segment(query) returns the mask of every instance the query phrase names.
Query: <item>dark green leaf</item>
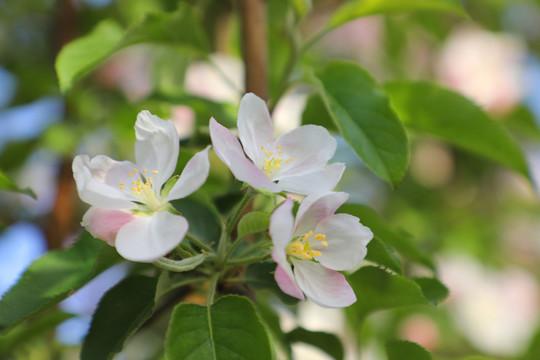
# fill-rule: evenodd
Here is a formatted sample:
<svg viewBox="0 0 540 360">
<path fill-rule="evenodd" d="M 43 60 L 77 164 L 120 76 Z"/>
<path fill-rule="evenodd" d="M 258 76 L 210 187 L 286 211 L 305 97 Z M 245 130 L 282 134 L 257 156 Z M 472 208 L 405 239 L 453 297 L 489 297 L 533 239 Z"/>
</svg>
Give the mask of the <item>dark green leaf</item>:
<svg viewBox="0 0 540 360">
<path fill-rule="evenodd" d="M 420 287 L 417 283 L 400 275 L 390 273 L 382 269 L 369 266 L 360 269 L 348 277 L 348 281 L 354 290 L 358 301 L 346 309 L 351 315 L 351 320 L 353 324 L 361 322 L 366 315 L 375 311 L 413 305 L 428 305 L 430 304 L 424 296 Z"/>
<path fill-rule="evenodd" d="M 458 0 L 354 0 L 345 3 L 334 12 L 327 24 L 327 28 L 332 29 L 342 25 L 347 22 L 355 19 L 361 17 L 379 14 L 384 14 L 404 12 L 415 11 L 423 11 L 427 10 L 434 11 L 443 11 L 461 15 L 466 15 Z"/>
<path fill-rule="evenodd" d="M 218 240 L 220 233 L 220 227 L 219 223 L 211 209 L 210 209 L 201 203 L 191 198 L 183 198 L 185 199 L 175 200 L 171 202 L 175 209 L 181 213 L 187 220 L 189 224 L 189 233 L 208 244 Z"/>
<path fill-rule="evenodd" d="M 319 92 L 334 122 L 342 135 L 368 167 L 379 176 L 394 186 L 398 184 L 404 175 L 409 162 L 409 146 L 407 137 L 403 126 L 393 111 L 384 93 L 369 74 L 355 63 L 340 61 L 333 61 L 324 68 L 316 73 Z"/>
<path fill-rule="evenodd" d="M 400 232 L 394 229 L 372 209 L 364 205 L 354 204 L 344 204 L 338 211 L 346 213 L 359 217 L 362 224 L 370 228 L 374 234 L 374 237 L 393 248 L 404 256 L 420 263 L 432 270 L 435 271 L 435 266 L 432 260 L 427 254 L 417 247 L 409 235 Z"/>
<path fill-rule="evenodd" d="M 65 92 L 71 88 L 75 81 L 90 71 L 105 59 L 122 48 L 139 43 L 156 43 L 180 46 L 189 50 L 205 54 L 209 47 L 208 42 L 193 10 L 185 4 L 181 4 L 176 12 L 170 13 L 148 13 L 132 25 L 124 32 L 122 28 L 112 20 L 105 20 L 96 26 L 92 32 L 66 45 L 59 54 L 55 64 L 61 90 Z"/>
<path fill-rule="evenodd" d="M 238 224 L 238 237 L 241 238 L 260 232 L 268 230 L 270 214 L 260 211 L 254 211 L 246 214 L 241 218 Z"/>
<path fill-rule="evenodd" d="M 93 360 L 110 359 L 123 348 L 125 342 L 152 314 L 154 307 L 154 297 L 158 279 L 137 275 L 125 279 L 108 291 L 99 302 L 97 309 L 93 316 L 91 326 L 82 346 L 81 355 L 81 360 Z"/>
<path fill-rule="evenodd" d="M 398 273 L 398 274 L 402 274 L 402 269 L 398 259 L 392 254 L 390 249 L 375 236 L 370 242 L 367 247 L 368 252 L 365 259 L 369 261 L 373 262 L 386 267 Z"/>
<path fill-rule="evenodd" d="M 19 187 L 0 170 L 0 190 L 4 190 L 9 191 L 25 194 L 35 199 L 36 199 L 36 195 L 35 194 L 31 189 L 27 188 L 23 189 Z"/>
<path fill-rule="evenodd" d="M 334 334 L 316 331 L 310 331 L 299 327 L 286 334 L 286 340 L 290 343 L 302 342 L 316 347 L 322 350 L 335 359 L 340 360 L 344 358 L 344 351 L 343 346 L 339 338 Z"/>
<path fill-rule="evenodd" d="M 402 340 L 391 340 L 386 343 L 386 349 L 388 357 L 388 360 L 432 360 L 432 357 L 429 352 L 419 345 L 413 342 Z"/>
<path fill-rule="evenodd" d="M 273 275 L 276 269 L 276 264 L 272 262 L 265 262 L 263 263 L 257 263 L 249 265 L 245 274 L 246 283 L 255 289 L 260 290 L 266 290 L 270 291 L 274 294 L 284 303 L 289 305 L 296 304 L 299 300 L 286 294 L 280 289 L 275 280 Z"/>
<path fill-rule="evenodd" d="M 266 331 L 250 301 L 246 298 L 232 295 L 221 298 L 209 308 L 197 304 L 181 303 L 174 309 L 168 331 L 165 344 L 165 351 L 167 359 L 212 359 L 263 360 L 272 358 L 272 352 Z"/>
<path fill-rule="evenodd" d="M 103 261 L 97 257 L 101 254 L 111 255 L 103 249 L 110 246 L 102 241 L 94 238 L 85 231 L 80 239 L 70 247 L 63 250 L 50 252 L 33 262 L 14 286 L 0 299 L 0 334 L 22 320 L 61 301 L 100 273 L 105 269 L 105 264 L 111 264 L 111 261 Z"/>
<path fill-rule="evenodd" d="M 412 129 L 436 136 L 457 146 L 505 165 L 528 177 L 529 173 L 524 155 L 518 144 L 510 136 L 504 127 L 494 121 L 476 105 L 461 95 L 433 84 L 418 82 L 393 81 L 386 84 L 385 88 L 391 99 L 392 105 L 405 125 Z"/>
<path fill-rule="evenodd" d="M 321 98 L 318 94 L 311 94 L 308 99 L 302 115 L 302 125 L 308 124 L 312 124 L 321 126 L 325 127 L 328 131 L 337 131 L 336 127 L 324 103 Z"/>
<path fill-rule="evenodd" d="M 424 296 L 429 301 L 434 305 L 440 303 L 446 299 L 449 295 L 449 291 L 447 287 L 443 284 L 436 278 L 422 277 L 418 277 L 413 279 L 421 288 Z"/>
</svg>

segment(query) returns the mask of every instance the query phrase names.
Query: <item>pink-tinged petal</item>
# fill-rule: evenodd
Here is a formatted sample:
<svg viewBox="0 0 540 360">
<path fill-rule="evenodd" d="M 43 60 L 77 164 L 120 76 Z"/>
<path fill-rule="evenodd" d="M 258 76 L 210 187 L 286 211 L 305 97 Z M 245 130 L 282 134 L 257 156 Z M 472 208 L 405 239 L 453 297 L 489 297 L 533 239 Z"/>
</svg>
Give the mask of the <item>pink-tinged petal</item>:
<svg viewBox="0 0 540 360">
<path fill-rule="evenodd" d="M 103 240 L 112 246 L 115 246 L 116 238 L 118 232 L 123 226 L 137 218 L 132 213 L 119 210 L 91 207 L 83 217 L 82 225 L 86 227 L 89 232 L 95 237 Z"/>
<path fill-rule="evenodd" d="M 371 230 L 360 223 L 357 217 L 347 214 L 335 214 L 324 219 L 317 225 L 314 231 L 315 234 L 324 234 L 326 237 L 327 246 L 322 245 L 319 241 L 315 241 L 312 249 L 320 251 L 322 255 L 314 258 L 322 265 L 330 269 L 339 271 L 355 269 L 365 257 L 367 253 L 367 245 L 373 237 Z"/>
<path fill-rule="evenodd" d="M 138 115 L 135 127 L 136 136 L 135 151 L 135 159 L 140 171 L 146 169 L 150 172 L 155 171 L 159 172 L 152 175 L 154 185 L 158 193 L 164 182 L 168 180 L 175 170 L 179 152 L 179 140 L 177 132 L 172 122 L 163 120 L 147 111 L 141 111 Z"/>
<path fill-rule="evenodd" d="M 140 262 L 152 262 L 167 254 L 177 246 L 183 239 L 188 229 L 188 222 L 182 216 L 174 215 L 166 211 L 156 213 L 151 217 L 144 216 L 140 216 L 123 226 L 119 231 L 116 238 L 116 247 L 119 254 L 129 260 Z"/>
<path fill-rule="evenodd" d="M 278 264 L 276 269 L 274 275 L 276 282 L 282 291 L 286 294 L 301 300 L 306 300 L 301 290 L 295 280 L 291 268 L 287 263 L 288 271 Z"/>
<path fill-rule="evenodd" d="M 287 198 L 272 214 L 270 218 L 269 232 L 273 245 L 272 253 L 278 257 L 279 261 L 277 262 L 283 261 L 286 257 L 285 249 L 292 239 L 292 231 L 294 222 L 294 218 L 292 213 L 293 201 L 291 198 Z"/>
<path fill-rule="evenodd" d="M 183 198 L 189 195 L 200 188 L 204 183 L 208 177 L 210 166 L 208 152 L 210 147 L 209 146 L 204 150 L 199 152 L 192 157 L 186 165 L 180 177 L 171 190 L 166 198 L 166 201 Z"/>
<path fill-rule="evenodd" d="M 333 156 L 337 146 L 337 142 L 324 127 L 313 125 L 304 125 L 289 132 L 281 136 L 275 141 L 275 145 L 281 147 L 284 165 L 282 170 L 274 177 L 274 180 L 280 180 L 287 176 L 301 175 L 307 173 L 319 170 L 325 167 L 327 163 Z M 295 159 L 286 163 L 284 163 L 290 159 Z"/>
<path fill-rule="evenodd" d="M 230 169 L 236 178 L 247 183 L 255 189 L 266 190 L 273 192 L 280 192 L 282 188 L 268 178 L 265 173 L 243 155 L 240 155 L 233 151 L 226 152 L 226 156 L 231 162 Z"/>
<path fill-rule="evenodd" d="M 349 196 L 347 193 L 339 192 L 327 192 L 318 194 L 317 193 L 307 196 L 301 203 L 297 213 L 293 236 L 301 235 L 313 231 L 318 223 L 332 214 L 347 200 Z"/>
<path fill-rule="evenodd" d="M 73 160 L 72 168 L 79 196 L 84 202 L 94 206 L 113 209 L 128 209 L 135 208 L 136 204 L 130 201 L 136 198 L 127 190 L 121 190 L 121 183 L 130 184 L 129 172 L 132 171 L 133 163 L 126 161 L 122 162 L 118 162 L 102 155 L 97 156 L 91 159 L 86 155 L 77 155 Z"/>
<path fill-rule="evenodd" d="M 256 164 L 261 164 L 264 153 L 261 149 L 261 145 L 266 146 L 268 140 L 273 143 L 273 127 L 269 111 L 264 101 L 252 93 L 246 93 L 242 99 L 239 107 L 237 124 L 239 137 L 245 152 L 250 159 Z"/>
<path fill-rule="evenodd" d="M 346 307 L 356 302 L 356 297 L 353 290 L 348 283 L 343 275 L 336 271 L 328 269 L 314 262 L 306 260 L 293 260 L 295 278 L 298 285 L 308 298 L 316 304 L 323 307 L 334 308 Z"/>
<path fill-rule="evenodd" d="M 337 185 L 340 180 L 345 169 L 345 164 L 341 163 L 334 163 L 324 168 L 324 169 L 296 176 L 283 177 L 278 183 L 283 190 L 289 192 L 304 195 L 308 195 L 314 193 L 319 193 L 333 190 Z"/>
<path fill-rule="evenodd" d="M 227 128 L 220 124 L 213 118 L 211 117 L 209 127 L 213 148 L 217 156 L 230 168 L 232 163 L 231 159 L 227 158 L 227 154 L 231 153 L 235 153 L 241 156 L 245 157 L 241 146 L 238 140 Z"/>
</svg>

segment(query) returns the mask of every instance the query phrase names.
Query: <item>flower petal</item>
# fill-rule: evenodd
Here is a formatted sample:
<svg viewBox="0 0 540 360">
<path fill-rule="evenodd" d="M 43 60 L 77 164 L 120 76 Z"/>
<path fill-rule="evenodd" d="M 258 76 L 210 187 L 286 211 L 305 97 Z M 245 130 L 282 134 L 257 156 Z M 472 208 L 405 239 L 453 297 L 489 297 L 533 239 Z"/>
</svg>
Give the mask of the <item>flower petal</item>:
<svg viewBox="0 0 540 360">
<path fill-rule="evenodd" d="M 327 162 L 333 157 L 337 146 L 337 142 L 324 127 L 313 125 L 304 125 L 284 134 L 277 139 L 274 144 L 280 147 L 284 161 L 295 159 L 283 165 L 283 170 L 276 174 L 273 180 L 279 180 L 287 176 L 299 175 L 319 170 L 326 166 Z"/>
<path fill-rule="evenodd" d="M 267 177 L 265 173 L 243 155 L 240 155 L 233 151 L 226 152 L 226 156 L 231 162 L 230 169 L 236 178 L 247 183 L 255 189 L 266 190 L 273 192 L 280 192 L 282 188 Z"/>
<path fill-rule="evenodd" d="M 301 300 L 306 300 L 300 288 L 296 282 L 290 266 L 287 262 L 285 268 L 278 264 L 276 269 L 274 275 L 276 282 L 282 291 L 288 295 L 297 298 Z"/>
<path fill-rule="evenodd" d="M 82 225 L 86 227 L 89 232 L 95 237 L 103 240 L 112 246 L 115 246 L 116 238 L 118 232 L 122 227 L 136 218 L 133 214 L 124 211 L 112 209 L 107 209 L 95 207 L 91 207 L 85 214 L 83 217 Z"/>
<path fill-rule="evenodd" d="M 232 163 L 232 161 L 225 155 L 231 152 L 233 152 L 244 157 L 244 153 L 240 144 L 238 140 L 227 128 L 220 124 L 213 118 L 211 118 L 209 126 L 210 134 L 214 150 L 217 156 L 230 168 Z"/>
<path fill-rule="evenodd" d="M 294 271 L 295 279 L 299 286 L 308 298 L 316 304 L 323 307 L 334 308 L 345 307 L 354 303 L 356 299 L 354 292 L 343 275 L 336 271 L 328 269 L 319 264 L 305 260 L 297 260 L 293 259 Z"/>
<path fill-rule="evenodd" d="M 171 190 L 165 200 L 168 201 L 185 197 L 189 195 L 200 188 L 206 180 L 209 173 L 210 165 L 208 156 L 209 146 L 204 150 L 199 152 L 192 157 L 186 165 L 180 177 Z"/>
<path fill-rule="evenodd" d="M 179 140 L 177 132 L 172 122 L 163 120 L 147 111 L 141 111 L 138 115 L 135 127 L 136 136 L 135 151 L 135 158 L 138 166 L 149 171 L 158 171 L 158 173 L 152 175 L 154 184 L 158 193 L 165 181 L 169 179 L 175 169 L 178 158 L 179 148 Z"/>
<path fill-rule="evenodd" d="M 346 270 L 350 270 L 358 266 L 366 255 L 367 251 L 366 246 L 373 237 L 373 234 L 370 229 L 362 225 L 357 217 L 347 214 L 336 214 L 323 219 L 316 227 L 313 233 L 326 235 L 325 241 L 329 244 L 326 247 L 319 243 L 315 242 L 312 249 L 320 251 L 322 255 L 314 258 L 322 265 L 330 269 L 339 271 Z"/>
<path fill-rule="evenodd" d="M 269 111 L 264 101 L 252 93 L 246 93 L 242 99 L 239 107 L 237 124 L 239 137 L 245 152 L 250 159 L 256 164 L 261 164 L 264 153 L 259 146 L 266 145 L 268 139 L 272 143 L 274 139 L 273 132 L 273 127 Z"/>
<path fill-rule="evenodd" d="M 133 195 L 127 191 L 122 191 L 120 188 L 121 184 L 130 182 L 129 172 L 132 171 L 134 164 L 128 161 L 118 162 L 102 155 L 97 156 L 91 159 L 86 155 L 77 155 L 74 159 L 72 166 L 74 177 L 76 183 L 79 196 L 84 202 L 94 206 L 113 209 L 128 209 L 135 208 L 137 205 L 129 200 L 136 200 Z"/>
<path fill-rule="evenodd" d="M 136 218 L 122 227 L 117 234 L 116 243 L 117 250 L 120 255 L 129 260 L 140 262 L 152 262 L 167 254 L 181 242 L 185 235 L 188 229 L 188 222 L 182 216 L 174 215 L 166 211 L 156 213 L 152 216 L 141 216 Z"/>
<path fill-rule="evenodd" d="M 339 192 L 324 192 L 326 193 L 313 194 L 306 197 L 301 203 L 297 213 L 293 236 L 301 235 L 313 230 L 319 222 L 331 215 L 347 200 L 349 196 L 347 193 Z"/>
<path fill-rule="evenodd" d="M 293 201 L 291 198 L 287 198 L 272 214 L 270 218 L 269 233 L 273 244 L 272 253 L 279 259 L 278 263 L 285 261 L 286 263 L 286 253 L 285 251 L 292 238 L 292 231 L 294 222 L 294 218 L 292 214 Z"/>
<path fill-rule="evenodd" d="M 334 163 L 321 170 L 316 171 L 300 175 L 284 177 L 277 183 L 283 190 L 289 192 L 304 195 L 308 195 L 312 193 L 326 192 L 334 189 L 340 180 L 345 169 L 345 164 L 341 163 Z"/>
</svg>

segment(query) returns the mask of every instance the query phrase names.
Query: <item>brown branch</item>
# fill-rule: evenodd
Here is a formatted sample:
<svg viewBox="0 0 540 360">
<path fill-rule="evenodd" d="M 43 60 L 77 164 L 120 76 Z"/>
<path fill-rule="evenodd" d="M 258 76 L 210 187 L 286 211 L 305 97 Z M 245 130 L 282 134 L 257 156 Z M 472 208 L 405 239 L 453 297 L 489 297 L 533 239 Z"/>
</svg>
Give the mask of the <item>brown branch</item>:
<svg viewBox="0 0 540 360">
<path fill-rule="evenodd" d="M 267 58 L 267 37 L 266 30 L 267 26 L 266 17 L 266 7 L 265 0 L 240 0 L 240 8 L 242 23 L 242 33 L 243 53 L 245 65 L 245 78 L 246 92 L 252 92 L 267 101 L 268 95 Z"/>
</svg>

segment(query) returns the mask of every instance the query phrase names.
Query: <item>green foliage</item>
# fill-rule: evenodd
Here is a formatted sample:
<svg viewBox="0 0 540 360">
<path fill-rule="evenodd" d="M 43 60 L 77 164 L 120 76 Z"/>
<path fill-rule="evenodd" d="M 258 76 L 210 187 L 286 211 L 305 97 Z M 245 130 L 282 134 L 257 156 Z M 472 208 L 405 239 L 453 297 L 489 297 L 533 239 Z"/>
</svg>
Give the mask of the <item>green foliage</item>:
<svg viewBox="0 0 540 360">
<path fill-rule="evenodd" d="M 347 278 L 357 297 L 357 302 L 346 309 L 350 315 L 349 319 L 354 326 L 360 324 L 367 315 L 375 311 L 415 305 L 429 305 L 430 303 L 423 294 L 419 285 L 413 281 L 397 274 L 392 274 L 382 269 L 369 266 L 360 269 Z"/>
<path fill-rule="evenodd" d="M 310 95 L 307 101 L 306 105 L 302 114 L 302 125 L 308 124 L 312 124 L 321 126 L 325 127 L 328 131 L 337 131 L 336 125 L 334 123 L 324 103 L 321 98 L 318 94 L 315 93 Z"/>
<path fill-rule="evenodd" d="M 434 271 L 435 271 L 435 266 L 431 257 L 414 244 L 413 240 L 408 234 L 400 232 L 394 229 L 372 209 L 364 205 L 354 204 L 344 204 L 338 211 L 343 212 L 359 217 L 362 224 L 370 228 L 373 233 L 375 238 L 380 240 L 383 243 L 392 247 L 404 256 L 421 264 Z M 387 264 L 382 264 L 390 268 Z"/>
<path fill-rule="evenodd" d="M 390 106 L 389 102 L 382 90 L 368 73 L 358 65 L 351 62 L 333 61 L 322 69 L 316 72 L 316 86 L 334 122 L 342 135 L 368 167 L 379 176 L 394 186 L 398 184 L 404 175 L 409 162 L 409 147 L 407 138 L 404 128 Z"/>
<path fill-rule="evenodd" d="M 528 178 L 529 173 L 524 155 L 518 144 L 510 136 L 504 127 L 494 121 L 477 106 L 463 96 L 433 84 L 400 81 L 386 83 L 385 88 L 391 99 L 392 105 L 405 125 L 412 129 L 436 136 L 450 143 L 509 167 Z"/>
<path fill-rule="evenodd" d="M 22 189 L 18 186 L 10 179 L 0 170 L 0 190 L 4 190 L 24 194 L 36 199 L 36 195 L 35 194 L 31 189 L 27 188 Z"/>
<path fill-rule="evenodd" d="M 249 265 L 247 269 L 246 268 L 245 279 L 246 283 L 256 290 L 268 290 L 278 297 L 284 304 L 292 305 L 298 303 L 299 300 L 286 294 L 280 289 L 275 280 L 273 275 L 277 265 L 273 262 L 265 262 L 263 263 L 256 263 Z"/>
<path fill-rule="evenodd" d="M 432 360 L 432 357 L 429 352 L 419 345 L 413 342 L 401 340 L 391 340 L 386 343 L 386 349 L 388 357 L 388 360 L 409 360 L 413 359 L 418 360 Z"/>
<path fill-rule="evenodd" d="M 182 4 L 177 11 L 170 13 L 148 13 L 132 25 L 124 32 L 120 26 L 112 20 L 104 20 L 89 34 L 70 43 L 63 48 L 56 61 L 56 69 L 58 76 L 61 90 L 65 92 L 69 90 L 77 80 L 115 52 L 127 46 L 142 43 L 154 43 L 179 46 L 202 55 L 207 54 L 209 47 L 208 42 L 194 12 L 189 6 Z M 183 28 L 188 28 L 190 31 L 179 31 Z"/>
<path fill-rule="evenodd" d="M 308 344 L 318 348 L 322 350 L 336 360 L 342 360 L 344 357 L 344 348 L 339 338 L 335 335 L 330 333 L 317 331 L 310 331 L 300 327 L 297 327 L 285 335 L 286 342 L 292 343 L 290 344 L 300 342 Z"/>
<path fill-rule="evenodd" d="M 33 262 L 20 279 L 0 300 L 0 333 L 4 332 L 14 325 L 28 317 L 56 304 L 68 296 L 114 263 L 118 261 L 118 256 L 111 255 L 110 246 L 85 232 L 75 244 L 67 249 L 50 252 Z"/>
<path fill-rule="evenodd" d="M 168 331 L 165 346 L 166 355 L 167 359 L 236 359 L 241 360 L 254 359 L 258 360 L 271 359 L 272 352 L 267 333 L 252 304 L 247 298 L 236 296 L 225 296 L 212 305 L 207 307 L 195 304 L 181 303 L 174 309 Z"/>
<path fill-rule="evenodd" d="M 347 22 L 355 19 L 361 17 L 379 14 L 385 14 L 410 11 L 429 10 L 442 11 L 462 15 L 466 15 L 460 4 L 459 0 L 352 0 L 344 4 L 334 12 L 328 22 L 327 27 L 331 29 L 342 25 Z"/>
<path fill-rule="evenodd" d="M 154 307 L 154 296 L 156 291 L 157 279 L 139 275 L 126 278 L 107 292 L 100 301 L 94 314 L 89 331 L 84 341 L 81 352 L 81 360 L 87 360 L 110 359 L 123 348 L 125 342 L 152 314 Z"/>
<path fill-rule="evenodd" d="M 265 231 L 268 229 L 270 219 L 270 215 L 268 213 L 260 211 L 252 211 L 252 212 L 245 214 L 240 220 L 238 224 L 238 237 L 241 238 L 260 232 Z"/>
<path fill-rule="evenodd" d="M 447 287 L 443 284 L 436 278 L 420 277 L 412 278 L 421 288 L 424 297 L 434 305 L 440 303 L 446 299 L 449 295 L 449 291 Z"/>
<path fill-rule="evenodd" d="M 392 253 L 390 248 L 382 242 L 375 236 L 370 242 L 367 247 L 368 252 L 365 259 L 383 266 L 399 274 L 402 274 L 402 268 L 400 263 L 396 256 Z"/>
</svg>

